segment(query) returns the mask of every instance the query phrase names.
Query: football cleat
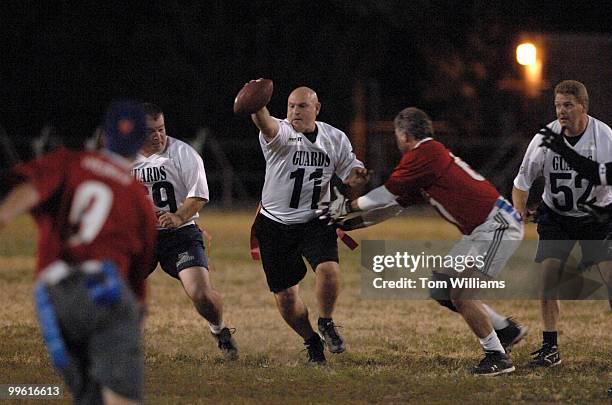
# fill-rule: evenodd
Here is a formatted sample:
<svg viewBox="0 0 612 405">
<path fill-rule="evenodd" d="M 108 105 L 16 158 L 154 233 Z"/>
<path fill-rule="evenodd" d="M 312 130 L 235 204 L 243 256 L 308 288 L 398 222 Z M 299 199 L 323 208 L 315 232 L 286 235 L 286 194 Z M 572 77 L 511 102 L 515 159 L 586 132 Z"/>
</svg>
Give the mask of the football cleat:
<svg viewBox="0 0 612 405">
<path fill-rule="evenodd" d="M 485 351 L 485 357 L 481 361 L 478 366 L 474 367 L 471 372 L 477 376 L 494 376 L 513 372 L 515 369 L 511 360 L 507 354 L 496 351 Z"/>
<path fill-rule="evenodd" d="M 235 328 L 224 327 L 218 334 L 212 333 L 213 337 L 217 340 L 218 346 L 226 358 L 230 360 L 235 360 L 239 358 L 239 353 L 237 345 L 235 340 L 232 335 L 235 331 Z"/>
<path fill-rule="evenodd" d="M 506 352 L 510 352 L 514 346 L 522 340 L 528 331 L 527 327 L 518 323 L 511 318 L 507 318 L 509 325 L 503 329 L 495 330 L 496 333 L 503 347 Z"/>
<path fill-rule="evenodd" d="M 305 341 L 304 344 L 308 354 L 308 363 L 314 365 L 326 365 L 326 359 L 324 353 L 324 347 L 322 338 L 317 334 L 315 333 L 312 337 Z"/>
<path fill-rule="evenodd" d="M 536 351 L 531 353 L 533 357 L 532 361 L 530 361 L 529 366 L 533 368 L 542 367 L 553 367 L 559 365 L 561 362 L 560 353 L 558 349 L 558 346 L 554 346 L 549 344 L 544 344 L 540 349 Z"/>
<path fill-rule="evenodd" d="M 325 323 L 318 323 L 318 329 L 328 349 L 332 353 L 343 353 L 346 349 L 345 344 L 341 336 L 339 335 L 337 329 L 341 326 L 336 326 L 333 321 L 329 321 Z"/>
</svg>

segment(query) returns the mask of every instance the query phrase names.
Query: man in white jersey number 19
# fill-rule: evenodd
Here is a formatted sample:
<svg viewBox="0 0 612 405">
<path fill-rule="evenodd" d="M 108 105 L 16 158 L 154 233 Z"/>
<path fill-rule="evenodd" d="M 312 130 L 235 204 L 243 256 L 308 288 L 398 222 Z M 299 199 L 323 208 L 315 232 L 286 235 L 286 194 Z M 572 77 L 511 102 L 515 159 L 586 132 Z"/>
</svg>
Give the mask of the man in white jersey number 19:
<svg viewBox="0 0 612 405">
<path fill-rule="evenodd" d="M 287 118 L 283 120 L 272 117 L 265 106 L 250 117 L 260 130 L 259 139 L 266 162 L 266 174 L 262 193 L 261 210 L 255 221 L 254 227 L 259 243 L 263 267 L 269 288 L 274 294 L 279 311 L 284 319 L 303 339 L 308 352 L 309 362 L 321 364 L 326 361 L 323 351 L 323 342 L 332 353 L 342 353 L 346 348 L 331 318 L 339 292 L 340 272 L 335 228 L 317 219 L 315 212 L 320 201 L 328 201 L 330 197 L 329 183 L 334 173 L 350 186 L 362 185 L 367 181 L 364 166 L 355 156 L 347 136 L 341 131 L 325 123 L 316 121 L 321 106 L 315 93 L 311 88 L 299 87 L 289 95 L 287 109 Z M 318 328 L 324 342 L 311 326 L 307 308 L 299 295 L 299 283 L 307 273 L 302 257 L 306 257 L 316 274 L 316 295 L 319 311 Z"/>
<path fill-rule="evenodd" d="M 587 223 L 588 214 L 578 208 L 583 205 L 605 206 L 612 202 L 612 189 L 596 185 L 579 175 L 564 158 L 554 151 L 541 147 L 543 135 L 538 133 L 529 145 L 513 187 L 513 202 L 517 210 L 525 217 L 528 194 L 534 180 L 540 176 L 545 177 L 545 186 L 537 216 L 539 240 L 535 261 L 542 265 L 542 287 L 541 308 L 544 328 L 542 348 L 533 353 L 534 358 L 530 365 L 534 367 L 551 367 L 561 363 L 557 340 L 557 327 L 560 311 L 558 296 L 555 286 L 559 282 L 564 263 L 576 242 L 580 242 L 582 253 L 582 263 L 590 265 L 597 264 L 603 269 L 610 268 L 612 258 L 607 249 L 601 249 L 601 242 L 609 233 L 609 223 Z M 559 83 L 555 88 L 555 107 L 557 119 L 546 126 L 558 134 L 564 129 L 565 141 L 578 153 L 590 159 L 601 162 L 609 160 L 612 155 L 612 132 L 606 124 L 588 115 L 588 95 L 585 86 L 578 81 L 569 80 Z"/>
<path fill-rule="evenodd" d="M 223 322 L 223 305 L 220 293 L 213 288 L 208 272 L 208 264 L 202 237 L 202 233 L 195 223 L 198 213 L 209 198 L 209 194 L 206 176 L 202 159 L 192 147 L 182 141 L 166 135 L 163 111 L 155 104 L 145 103 L 143 107 L 146 115 L 146 125 L 149 135 L 133 166 L 133 173 L 148 189 L 158 214 L 158 239 L 156 253 L 156 260 L 149 272 L 154 272 L 157 262 L 167 274 L 180 280 L 186 293 L 193 302 L 199 314 L 206 319 L 219 347 L 227 358 L 234 359 L 238 357 L 238 349 L 229 329 Z"/>
</svg>

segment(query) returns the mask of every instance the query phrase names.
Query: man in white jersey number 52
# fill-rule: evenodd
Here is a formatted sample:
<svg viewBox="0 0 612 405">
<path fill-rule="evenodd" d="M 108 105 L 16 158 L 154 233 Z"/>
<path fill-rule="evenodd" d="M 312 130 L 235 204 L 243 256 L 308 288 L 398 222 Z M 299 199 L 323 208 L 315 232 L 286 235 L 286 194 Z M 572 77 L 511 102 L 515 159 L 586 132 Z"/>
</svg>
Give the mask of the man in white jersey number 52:
<svg viewBox="0 0 612 405">
<path fill-rule="evenodd" d="M 513 187 L 513 202 L 517 210 L 525 217 L 527 199 L 534 180 L 540 176 L 544 177 L 545 185 L 537 221 L 539 240 L 535 261 L 542 264 L 542 292 L 541 307 L 544 330 L 542 348 L 533 353 L 534 359 L 530 364 L 534 367 L 551 367 L 561 363 L 557 339 L 557 326 L 560 314 L 560 306 L 556 287 L 559 282 L 566 261 L 577 240 L 582 248 L 582 264 L 589 265 L 598 264 L 601 269 L 609 269 L 612 257 L 607 249 L 602 249 L 602 242 L 609 233 L 609 223 L 587 223 L 588 213 L 579 208 L 584 205 L 606 206 L 612 202 L 612 189 L 600 185 L 596 185 L 576 172 L 564 157 L 554 151 L 540 146 L 545 136 L 538 132 L 529 145 Z M 552 131 L 560 134 L 564 128 L 564 142 L 576 152 L 594 161 L 605 162 L 612 156 L 612 130 L 605 124 L 587 114 L 589 103 L 587 89 L 582 83 L 572 80 L 565 80 L 555 87 L 555 107 L 557 119 L 546 126 Z"/>
</svg>

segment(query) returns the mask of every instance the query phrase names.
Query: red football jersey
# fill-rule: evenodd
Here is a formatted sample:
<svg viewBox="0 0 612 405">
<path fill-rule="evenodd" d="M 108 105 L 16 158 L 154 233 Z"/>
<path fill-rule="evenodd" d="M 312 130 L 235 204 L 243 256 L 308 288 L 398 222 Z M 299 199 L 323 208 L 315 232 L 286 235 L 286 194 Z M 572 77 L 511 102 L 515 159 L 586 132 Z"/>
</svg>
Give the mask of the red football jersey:
<svg viewBox="0 0 612 405">
<path fill-rule="evenodd" d="M 88 260 L 112 260 L 136 295 L 142 300 L 145 294 L 144 280 L 154 259 L 156 236 L 156 217 L 144 186 L 131 176 L 129 163 L 117 155 L 98 152 L 78 152 L 61 149 L 39 159 L 16 167 L 15 173 L 35 186 L 40 195 L 40 204 L 31 211 L 39 227 L 38 240 L 37 274 L 48 265 L 58 259 L 73 265 Z"/>
<path fill-rule="evenodd" d="M 460 159 L 456 157 L 441 143 L 430 138 L 426 138 L 419 142 L 415 148 L 406 152 L 384 186 L 392 193 L 400 197 L 397 200 L 400 205 L 406 206 L 426 198 L 433 205 L 444 218 L 457 225 L 463 234 L 470 234 L 474 229 L 485 221 L 496 201 L 500 195 L 494 186 Z"/>
</svg>

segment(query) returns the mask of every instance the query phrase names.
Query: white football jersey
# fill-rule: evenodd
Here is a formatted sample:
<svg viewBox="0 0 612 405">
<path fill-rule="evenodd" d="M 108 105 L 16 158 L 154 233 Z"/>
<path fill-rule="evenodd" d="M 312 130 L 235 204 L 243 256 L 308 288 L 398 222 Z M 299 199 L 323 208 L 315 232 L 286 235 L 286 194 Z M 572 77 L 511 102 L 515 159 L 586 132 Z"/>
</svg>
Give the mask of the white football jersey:
<svg viewBox="0 0 612 405">
<path fill-rule="evenodd" d="M 132 166 L 132 174 L 147 187 L 150 196 L 157 211 L 175 212 L 184 202 L 188 197 L 199 197 L 209 201 L 209 193 L 206 175 L 202 159 L 196 151 L 189 145 L 168 135 L 166 148 L 163 152 L 146 157 L 138 154 Z M 195 224 L 194 219 L 198 217 L 197 213 L 181 226 Z"/>
<path fill-rule="evenodd" d="M 595 186 L 579 176 L 561 156 L 545 147 L 540 147 L 543 135 L 536 134 L 529 145 L 520 168 L 519 172 L 514 181 L 514 187 L 524 191 L 528 191 L 536 178 L 543 175 L 546 181 L 542 198 L 546 205 L 559 214 L 572 217 L 586 216 L 584 212 L 578 210 L 577 203 L 592 202 L 599 206 L 604 206 L 612 202 L 612 189 L 604 186 Z M 612 130 L 604 123 L 588 115 L 588 122 L 586 130 L 576 145 L 572 146 L 565 140 L 568 145 L 580 154 L 598 162 L 606 162 L 611 160 L 612 154 Z M 558 119 L 546 125 L 558 134 L 561 130 L 561 126 Z"/>
<path fill-rule="evenodd" d="M 273 220 L 287 224 L 304 223 L 314 218 L 319 201 L 330 201 L 330 181 L 334 173 L 344 181 L 349 175 L 352 168 L 364 166 L 356 157 L 349 140 L 345 133 L 323 122 L 316 122 L 318 133 L 313 144 L 302 133 L 295 131 L 287 120 L 278 120 L 279 132 L 272 141 L 267 142 L 260 131 L 259 137 L 260 143 L 266 162 L 265 181 L 262 192 L 262 214 Z"/>
</svg>

